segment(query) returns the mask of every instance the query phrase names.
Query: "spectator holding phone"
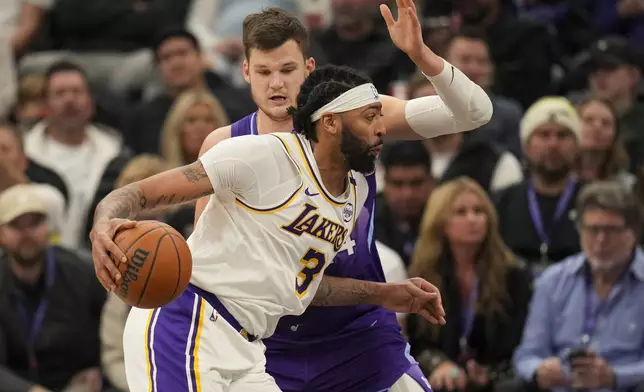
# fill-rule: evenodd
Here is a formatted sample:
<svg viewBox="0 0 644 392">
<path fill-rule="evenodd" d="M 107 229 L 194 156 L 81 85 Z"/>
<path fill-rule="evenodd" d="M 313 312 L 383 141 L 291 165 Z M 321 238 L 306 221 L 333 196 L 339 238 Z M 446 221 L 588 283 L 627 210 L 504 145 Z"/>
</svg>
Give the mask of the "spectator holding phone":
<svg viewBox="0 0 644 392">
<path fill-rule="evenodd" d="M 577 200 L 577 210 L 582 252 L 550 267 L 537 279 L 521 343 L 514 355 L 513 362 L 520 379 L 503 386 L 502 391 L 571 390 L 585 390 L 644 391 L 644 318 L 644 253 L 636 246 L 642 227 L 637 201 L 628 189 L 616 182 L 601 181 L 585 186 Z"/>
</svg>

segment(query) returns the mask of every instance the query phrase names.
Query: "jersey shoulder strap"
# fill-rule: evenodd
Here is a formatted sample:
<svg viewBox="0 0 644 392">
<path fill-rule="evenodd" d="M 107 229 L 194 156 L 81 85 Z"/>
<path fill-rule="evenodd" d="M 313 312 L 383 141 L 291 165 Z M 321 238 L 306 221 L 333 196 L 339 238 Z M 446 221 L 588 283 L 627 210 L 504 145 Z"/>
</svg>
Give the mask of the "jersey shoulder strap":
<svg viewBox="0 0 644 392">
<path fill-rule="evenodd" d="M 253 113 L 243 118 L 236 122 L 231 125 L 231 137 L 235 137 L 247 135 L 258 135 L 256 124 L 257 126 L 256 118 L 257 112 L 253 112 Z"/>
</svg>

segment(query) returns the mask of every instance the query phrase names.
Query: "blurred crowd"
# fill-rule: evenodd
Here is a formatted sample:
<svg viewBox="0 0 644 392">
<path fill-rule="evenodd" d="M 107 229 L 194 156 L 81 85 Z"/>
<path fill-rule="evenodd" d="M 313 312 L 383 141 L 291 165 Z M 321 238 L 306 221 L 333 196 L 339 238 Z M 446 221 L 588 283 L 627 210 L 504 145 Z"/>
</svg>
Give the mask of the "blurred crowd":
<svg viewBox="0 0 644 392">
<path fill-rule="evenodd" d="M 489 93 L 495 112 L 489 124 L 465 134 L 451 134 L 424 141 L 387 143 L 380 157 L 375 235 L 385 274 L 390 281 L 419 276 L 440 287 L 449 324 L 438 328 L 414 316 L 398 315 L 412 352 L 436 391 L 497 390 L 502 392 L 585 390 L 644 391 L 644 254 L 638 249 L 643 239 L 641 211 L 644 195 L 644 0 L 427 0 L 417 2 L 427 44 Z M 256 110 L 240 68 L 245 54 L 241 39 L 243 17 L 267 7 L 279 7 L 300 16 L 311 32 L 310 50 L 318 66 L 328 63 L 348 65 L 371 77 L 379 91 L 405 99 L 434 95 L 433 86 L 391 42 L 378 12 L 379 0 L 9 0 L 0 2 L 0 388 L 0 392 L 127 392 L 121 339 L 128 308 L 100 287 L 89 259 L 89 232 L 95 205 L 113 189 L 195 160 L 205 137 L 216 128 L 233 123 Z M 186 206 L 140 218 L 166 221 L 187 237 L 192 231 L 195 207 Z"/>
</svg>

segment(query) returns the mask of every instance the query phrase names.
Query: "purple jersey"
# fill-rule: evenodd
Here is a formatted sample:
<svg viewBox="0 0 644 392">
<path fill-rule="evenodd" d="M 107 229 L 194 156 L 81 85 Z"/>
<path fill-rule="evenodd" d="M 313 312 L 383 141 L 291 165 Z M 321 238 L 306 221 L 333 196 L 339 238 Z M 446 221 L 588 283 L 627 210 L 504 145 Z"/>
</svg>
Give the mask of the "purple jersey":
<svg viewBox="0 0 644 392">
<path fill-rule="evenodd" d="M 408 346 L 402 335 L 394 313 L 373 305 L 339 307 L 309 307 L 301 316 L 286 316 L 281 319 L 273 336 L 263 341 L 267 348 L 267 370 L 274 378 L 283 391 L 307 391 L 330 392 L 339 391 L 374 392 L 388 389 L 406 372 L 429 390 L 426 380 L 419 380 L 416 361 L 409 355 Z M 374 212 L 376 192 L 375 174 L 367 177 L 369 185 L 369 193 L 350 238 L 354 247 L 337 255 L 332 265 L 324 272 L 328 275 L 380 282 L 386 282 L 374 241 Z M 256 112 L 231 125 L 231 137 L 253 134 L 258 134 Z"/>
</svg>

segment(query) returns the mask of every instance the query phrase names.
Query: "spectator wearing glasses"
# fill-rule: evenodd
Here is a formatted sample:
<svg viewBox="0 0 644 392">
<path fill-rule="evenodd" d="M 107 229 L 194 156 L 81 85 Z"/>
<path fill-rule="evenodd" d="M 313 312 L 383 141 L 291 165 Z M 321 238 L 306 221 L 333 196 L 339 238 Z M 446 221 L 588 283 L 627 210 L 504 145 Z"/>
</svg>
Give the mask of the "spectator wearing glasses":
<svg viewBox="0 0 644 392">
<path fill-rule="evenodd" d="M 582 252 L 572 256 L 547 269 L 537 280 L 521 343 L 514 356 L 514 365 L 521 378 L 511 390 L 593 390 L 644 391 L 644 323 L 641 318 L 644 310 L 644 254 L 637 246 L 637 239 L 642 228 L 642 221 L 638 204 L 628 188 L 616 182 L 599 181 L 585 187 L 580 194 L 577 205 Z"/>
</svg>

